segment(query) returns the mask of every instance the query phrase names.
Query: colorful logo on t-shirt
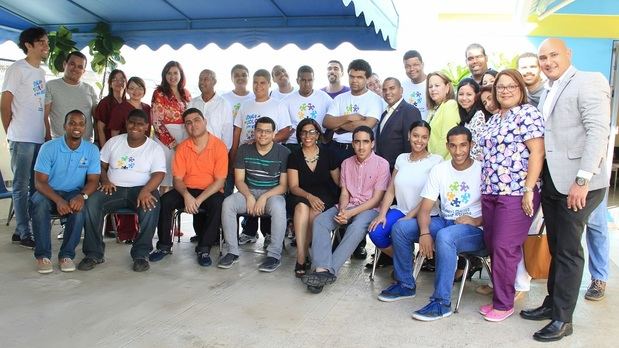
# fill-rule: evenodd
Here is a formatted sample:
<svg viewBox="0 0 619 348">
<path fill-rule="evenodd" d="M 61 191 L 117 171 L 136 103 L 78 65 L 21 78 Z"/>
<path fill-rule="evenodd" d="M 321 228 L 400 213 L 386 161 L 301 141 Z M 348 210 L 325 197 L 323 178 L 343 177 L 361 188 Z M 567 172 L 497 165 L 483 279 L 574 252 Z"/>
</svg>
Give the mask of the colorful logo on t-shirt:
<svg viewBox="0 0 619 348">
<path fill-rule="evenodd" d="M 80 168 L 84 168 L 88 167 L 89 163 L 88 158 L 84 157 L 83 157 L 79 160 L 78 167 Z"/>
<path fill-rule="evenodd" d="M 133 169 L 135 166 L 135 158 L 131 156 L 127 155 L 124 155 L 119 158 L 116 163 L 118 168 L 123 169 Z"/>
<path fill-rule="evenodd" d="M 318 114 L 316 110 L 316 106 L 311 103 L 302 103 L 299 107 L 299 112 L 298 110 L 297 116 L 299 120 L 303 120 L 305 118 L 309 118 L 316 119 L 316 118 Z"/>
<path fill-rule="evenodd" d="M 45 95 L 45 88 L 44 81 L 42 80 L 36 80 L 34 81 L 33 82 L 33 94 L 35 97 L 38 96 Z"/>
<path fill-rule="evenodd" d="M 470 191 L 469 193 L 470 188 L 466 182 L 462 181 L 463 182 L 454 181 L 449 187 L 449 191 L 447 194 L 447 198 L 450 205 L 454 207 L 458 208 L 469 203 L 471 196 Z"/>
<path fill-rule="evenodd" d="M 254 139 L 254 131 L 256 120 L 262 116 L 258 114 L 247 114 L 246 116 L 245 114 L 244 128 L 246 133 L 246 137 L 244 142 L 247 142 L 253 139 Z"/>
<path fill-rule="evenodd" d="M 345 109 L 345 115 L 356 113 L 358 113 L 360 108 L 359 107 L 357 104 L 349 104 Z"/>
<path fill-rule="evenodd" d="M 241 104 L 239 101 L 238 103 L 234 104 L 232 110 L 233 116 L 233 120 L 235 119 L 237 115 L 240 108 Z"/>
<path fill-rule="evenodd" d="M 419 106 L 422 102 L 422 96 L 421 92 L 417 91 L 413 91 L 409 96 L 407 102 L 411 104 L 416 107 L 420 107 Z"/>
</svg>

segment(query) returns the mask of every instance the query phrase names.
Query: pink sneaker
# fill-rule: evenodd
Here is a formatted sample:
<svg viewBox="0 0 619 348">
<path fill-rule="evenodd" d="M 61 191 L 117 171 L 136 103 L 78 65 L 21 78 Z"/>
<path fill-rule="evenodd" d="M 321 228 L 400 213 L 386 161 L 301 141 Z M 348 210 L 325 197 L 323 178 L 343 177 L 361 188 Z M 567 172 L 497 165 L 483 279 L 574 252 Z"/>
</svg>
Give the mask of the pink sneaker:
<svg viewBox="0 0 619 348">
<path fill-rule="evenodd" d="M 498 322 L 502 321 L 506 319 L 514 313 L 514 309 L 513 308 L 507 311 L 501 311 L 493 309 L 484 316 L 484 319 L 488 321 L 494 322 Z"/>
<path fill-rule="evenodd" d="M 489 312 L 493 310 L 493 304 L 485 304 L 487 305 L 482 305 L 479 309 L 479 313 L 484 316 L 486 316 Z"/>
</svg>

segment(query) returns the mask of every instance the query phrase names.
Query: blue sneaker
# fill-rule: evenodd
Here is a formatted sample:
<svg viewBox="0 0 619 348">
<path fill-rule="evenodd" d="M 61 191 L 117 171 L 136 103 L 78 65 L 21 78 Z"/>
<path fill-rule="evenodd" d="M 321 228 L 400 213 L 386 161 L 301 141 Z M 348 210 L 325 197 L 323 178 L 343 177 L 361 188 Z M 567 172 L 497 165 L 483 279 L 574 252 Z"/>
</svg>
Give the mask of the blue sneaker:
<svg viewBox="0 0 619 348">
<path fill-rule="evenodd" d="M 435 299 L 431 299 L 429 303 L 424 307 L 412 313 L 412 318 L 422 321 L 433 321 L 451 316 L 452 315 L 451 306 L 443 304 L 439 301 Z"/>
<path fill-rule="evenodd" d="M 164 250 L 158 249 L 154 251 L 149 255 L 149 261 L 154 262 L 160 261 L 161 260 L 165 257 L 170 254 L 172 254 L 172 251 L 170 250 Z"/>
<path fill-rule="evenodd" d="M 197 258 L 198 263 L 200 266 L 207 267 L 212 265 L 212 261 L 210 256 L 208 252 L 201 252 L 203 253 L 198 253 Z"/>
<path fill-rule="evenodd" d="M 408 298 L 414 298 L 416 294 L 415 289 L 408 288 L 403 286 L 398 282 L 391 285 L 387 288 L 382 291 L 378 296 L 378 300 L 385 302 L 391 302 Z"/>
</svg>

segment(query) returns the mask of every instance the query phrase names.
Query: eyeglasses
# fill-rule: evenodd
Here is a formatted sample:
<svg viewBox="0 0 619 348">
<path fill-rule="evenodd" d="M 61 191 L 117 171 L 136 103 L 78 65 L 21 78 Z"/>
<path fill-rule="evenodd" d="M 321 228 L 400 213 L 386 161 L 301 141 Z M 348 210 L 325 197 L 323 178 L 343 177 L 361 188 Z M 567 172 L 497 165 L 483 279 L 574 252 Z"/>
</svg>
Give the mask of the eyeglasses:
<svg viewBox="0 0 619 348">
<path fill-rule="evenodd" d="M 254 132 L 257 134 L 267 134 L 265 135 L 272 134 L 273 132 L 273 130 L 269 129 L 264 129 L 256 128 Z"/>
<path fill-rule="evenodd" d="M 315 130 L 311 130 L 307 131 L 304 130 L 300 132 L 301 137 L 316 136 L 320 133 L 319 132 Z"/>
<path fill-rule="evenodd" d="M 505 92 L 503 91 L 514 92 L 520 86 L 516 85 L 506 85 L 508 86 L 501 85 L 497 85 L 496 88 L 497 92 Z"/>
</svg>

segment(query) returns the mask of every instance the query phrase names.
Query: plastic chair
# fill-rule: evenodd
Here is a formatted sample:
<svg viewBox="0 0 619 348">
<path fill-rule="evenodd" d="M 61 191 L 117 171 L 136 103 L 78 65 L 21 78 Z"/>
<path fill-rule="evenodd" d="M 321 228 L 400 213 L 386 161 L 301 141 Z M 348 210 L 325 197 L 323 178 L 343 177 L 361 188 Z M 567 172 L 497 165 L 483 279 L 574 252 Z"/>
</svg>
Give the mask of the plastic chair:
<svg viewBox="0 0 619 348">
<path fill-rule="evenodd" d="M 104 217 L 102 229 L 101 233 L 103 236 L 104 232 L 105 234 L 108 217 L 110 215 L 133 215 L 137 214 L 136 210 L 135 209 L 125 208 L 121 208 L 108 213 L 107 213 Z M 113 225 L 114 225 L 112 230 L 117 231 L 116 221 L 113 217 L 111 220 Z M 119 238 L 118 233 L 116 233 L 116 241 L 117 243 L 121 243 L 120 239 Z"/>
<path fill-rule="evenodd" d="M 423 263 L 425 259 L 426 258 L 420 254 L 422 253 L 417 253 L 417 257 L 416 255 L 414 262 L 413 277 L 416 280 L 421 269 Z M 374 281 L 378 258 L 379 258 L 382 252 L 381 251 L 378 247 L 375 247 L 375 251 L 374 255 L 372 271 L 369 276 L 370 280 L 370 281 Z"/>
<path fill-rule="evenodd" d="M 7 218 L 6 226 L 9 226 L 9 224 L 14 214 L 13 207 L 12 192 L 8 190 L 5 184 L 1 171 L 0 172 L 0 199 L 11 199 L 9 210 L 9 212 Z"/>
</svg>

